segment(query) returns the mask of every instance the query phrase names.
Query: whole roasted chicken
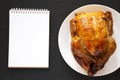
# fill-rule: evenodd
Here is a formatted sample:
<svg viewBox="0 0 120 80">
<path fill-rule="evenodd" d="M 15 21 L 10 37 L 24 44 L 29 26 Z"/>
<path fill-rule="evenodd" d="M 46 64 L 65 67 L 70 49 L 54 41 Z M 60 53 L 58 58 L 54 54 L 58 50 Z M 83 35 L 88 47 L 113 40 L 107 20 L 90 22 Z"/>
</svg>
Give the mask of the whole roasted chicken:
<svg viewBox="0 0 120 80">
<path fill-rule="evenodd" d="M 71 19 L 70 23 L 71 41 L 71 49 L 73 53 L 74 57 L 79 64 L 80 64 L 82 68 L 86 70 L 88 74 L 88 76 L 93 76 L 98 70 L 102 69 L 110 57 L 114 52 L 116 48 L 116 44 L 114 39 L 112 38 L 113 30 L 113 21 L 111 12 L 107 11 L 108 12 L 98 11 L 96 12 L 92 12 L 76 13 L 74 18 L 72 19 Z"/>
</svg>

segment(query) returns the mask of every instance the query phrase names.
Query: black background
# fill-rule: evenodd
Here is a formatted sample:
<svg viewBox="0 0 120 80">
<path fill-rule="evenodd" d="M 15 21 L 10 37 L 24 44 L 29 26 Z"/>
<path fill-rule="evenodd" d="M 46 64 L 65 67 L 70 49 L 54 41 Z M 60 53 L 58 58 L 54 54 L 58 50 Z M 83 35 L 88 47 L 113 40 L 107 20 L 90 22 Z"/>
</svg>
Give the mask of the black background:
<svg viewBox="0 0 120 80">
<path fill-rule="evenodd" d="M 0 80 L 105 80 L 120 80 L 120 69 L 119 69 L 113 73 L 105 76 L 99 77 L 92 77 L 92 78 L 78 73 L 73 70 L 66 64 L 61 55 L 58 46 L 58 35 L 59 29 L 63 21 L 69 13 L 70 13 L 77 8 L 88 4 L 102 4 L 111 7 L 119 12 L 120 12 L 120 0 L 1 0 L 0 3 Z M 9 9 L 12 8 L 17 8 L 15 7 L 22 8 L 46 8 L 50 10 L 50 47 L 49 45 L 50 62 L 49 69 L 9 69 L 8 66 L 8 48 L 9 30 Z M 114 66 L 114 63 L 113 64 Z"/>
</svg>

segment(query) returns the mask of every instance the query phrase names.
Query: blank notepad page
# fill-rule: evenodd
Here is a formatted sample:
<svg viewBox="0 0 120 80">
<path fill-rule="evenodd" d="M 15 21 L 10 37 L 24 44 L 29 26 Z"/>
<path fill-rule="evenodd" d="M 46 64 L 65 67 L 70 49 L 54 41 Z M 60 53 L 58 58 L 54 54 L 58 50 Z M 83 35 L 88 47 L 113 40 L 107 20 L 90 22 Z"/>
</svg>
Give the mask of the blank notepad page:
<svg viewBox="0 0 120 80">
<path fill-rule="evenodd" d="M 11 68 L 48 68 L 49 66 L 49 11 L 45 9 L 39 10 L 38 8 L 37 10 L 31 9 L 10 9 L 9 14 L 9 46 L 8 67 Z"/>
</svg>

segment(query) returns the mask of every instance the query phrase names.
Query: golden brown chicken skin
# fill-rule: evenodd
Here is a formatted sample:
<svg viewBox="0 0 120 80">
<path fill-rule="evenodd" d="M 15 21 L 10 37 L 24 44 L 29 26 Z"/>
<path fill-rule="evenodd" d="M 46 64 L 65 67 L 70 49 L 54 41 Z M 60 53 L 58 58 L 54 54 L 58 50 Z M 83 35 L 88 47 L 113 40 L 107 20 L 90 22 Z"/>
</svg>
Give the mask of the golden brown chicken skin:
<svg viewBox="0 0 120 80">
<path fill-rule="evenodd" d="M 112 55 L 116 48 L 116 44 L 114 39 L 112 38 L 113 30 L 113 23 L 112 16 L 111 12 L 107 11 L 108 12 L 97 11 L 99 12 L 92 12 L 80 13 L 76 13 L 74 18 L 70 21 L 70 25 L 71 39 L 72 37 L 71 44 L 71 48 L 74 56 L 76 60 L 87 72 L 89 76 L 93 76 L 97 71 L 103 68 L 105 64 L 108 60 L 111 55 Z"/>
</svg>

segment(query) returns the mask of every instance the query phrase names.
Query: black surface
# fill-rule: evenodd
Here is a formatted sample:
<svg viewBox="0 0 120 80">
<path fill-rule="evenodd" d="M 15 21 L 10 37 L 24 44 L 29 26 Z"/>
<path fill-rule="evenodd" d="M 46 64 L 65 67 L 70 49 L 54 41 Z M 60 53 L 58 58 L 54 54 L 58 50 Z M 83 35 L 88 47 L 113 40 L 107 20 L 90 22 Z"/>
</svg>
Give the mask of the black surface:
<svg viewBox="0 0 120 80">
<path fill-rule="evenodd" d="M 94 4 L 92 3 L 98 4 L 102 4 L 113 8 L 120 12 L 120 1 L 118 0 L 1 0 L 0 3 L 0 80 L 105 80 L 120 80 L 120 69 L 119 69 L 113 73 L 105 76 L 99 77 L 94 77 L 92 78 L 78 73 L 73 70 L 66 64 L 61 55 L 58 46 L 58 35 L 59 29 L 63 21 L 70 12 L 79 7 L 88 4 Z M 49 69 L 9 69 L 8 66 L 8 47 L 9 29 L 9 12 L 8 12 L 10 8 L 17 8 L 15 7 L 22 8 L 46 8 L 50 10 L 50 48 L 49 52 L 50 56 L 50 65 Z M 114 66 L 114 63 L 113 64 Z"/>
</svg>

